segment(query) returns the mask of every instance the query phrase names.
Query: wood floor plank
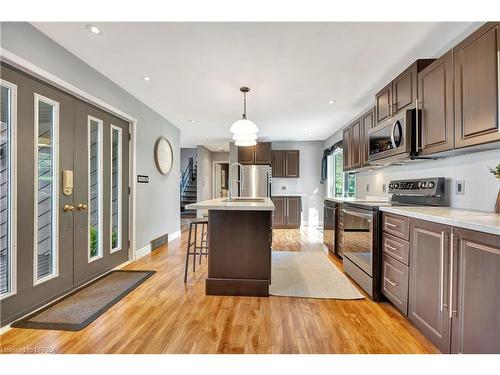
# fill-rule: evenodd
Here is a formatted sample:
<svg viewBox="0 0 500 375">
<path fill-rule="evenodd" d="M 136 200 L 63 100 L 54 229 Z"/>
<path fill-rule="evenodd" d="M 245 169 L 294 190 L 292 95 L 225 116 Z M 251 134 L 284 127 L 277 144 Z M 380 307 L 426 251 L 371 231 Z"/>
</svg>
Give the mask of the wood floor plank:
<svg viewBox="0 0 500 375">
<path fill-rule="evenodd" d="M 296 298 L 286 297 L 231 297 L 205 296 L 205 279 L 207 275 L 207 260 L 203 258 L 195 273 L 189 268 L 188 281 L 185 285 L 183 279 L 187 234 L 186 222 L 183 222 L 181 237 L 124 267 L 131 270 L 156 270 L 156 274 L 80 332 L 20 329 L 12 329 L 0 336 L 0 350 L 4 353 L 44 347 L 57 353 L 311 353 L 437 353 L 436 348 L 427 340 L 400 314 L 388 303 L 376 303 L 368 299 L 351 301 Z M 292 251 L 320 251 L 328 253 L 322 242 L 322 233 L 315 228 L 302 228 L 298 230 L 273 230 L 273 249 Z M 329 255 L 330 260 L 338 267 L 342 268 L 341 260 Z"/>
</svg>

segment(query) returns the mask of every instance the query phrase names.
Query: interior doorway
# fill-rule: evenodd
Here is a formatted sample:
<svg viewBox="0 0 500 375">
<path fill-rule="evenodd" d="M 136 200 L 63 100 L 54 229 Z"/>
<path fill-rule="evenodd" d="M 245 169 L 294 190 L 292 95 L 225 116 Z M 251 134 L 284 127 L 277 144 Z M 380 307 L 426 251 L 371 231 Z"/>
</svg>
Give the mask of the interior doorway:
<svg viewBox="0 0 500 375">
<path fill-rule="evenodd" d="M 212 176 L 213 182 L 212 197 L 214 198 L 227 197 L 229 192 L 229 161 L 213 161 L 213 171 Z"/>
</svg>

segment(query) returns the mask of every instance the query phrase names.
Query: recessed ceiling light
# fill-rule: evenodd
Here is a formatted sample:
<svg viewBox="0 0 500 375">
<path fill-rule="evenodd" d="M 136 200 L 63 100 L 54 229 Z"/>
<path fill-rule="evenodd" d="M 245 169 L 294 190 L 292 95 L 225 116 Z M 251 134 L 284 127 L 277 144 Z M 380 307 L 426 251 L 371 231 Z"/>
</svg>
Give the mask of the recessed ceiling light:
<svg viewBox="0 0 500 375">
<path fill-rule="evenodd" d="M 151 77 L 147 76 L 143 76 L 143 80 L 147 82 L 149 82 L 151 79 Z"/>
<path fill-rule="evenodd" d="M 89 31 L 94 34 L 99 35 L 101 34 L 101 31 L 96 25 L 90 24 L 89 23 L 86 27 L 88 31 Z"/>
<path fill-rule="evenodd" d="M 335 100 L 329 100 L 328 104 L 329 103 L 330 104 L 334 104 L 335 102 Z"/>
</svg>

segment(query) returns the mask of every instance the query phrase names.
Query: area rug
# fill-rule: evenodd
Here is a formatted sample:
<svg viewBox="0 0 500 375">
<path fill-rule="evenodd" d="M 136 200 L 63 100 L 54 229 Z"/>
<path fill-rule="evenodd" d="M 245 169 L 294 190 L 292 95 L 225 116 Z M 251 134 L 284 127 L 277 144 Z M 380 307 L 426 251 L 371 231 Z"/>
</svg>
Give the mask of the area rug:
<svg viewBox="0 0 500 375">
<path fill-rule="evenodd" d="M 326 255 L 320 252 L 302 252 L 272 251 L 272 272 L 270 290 L 270 294 L 276 296 L 334 299 L 363 299 L 363 296 L 343 273 L 330 261 Z"/>
<path fill-rule="evenodd" d="M 15 322 L 11 326 L 17 328 L 42 329 L 73 331 L 78 331 L 86 327 L 106 311 L 135 289 L 155 273 L 155 271 L 116 270 L 106 274 L 86 285 L 72 292 L 66 296 L 24 318 Z"/>
</svg>

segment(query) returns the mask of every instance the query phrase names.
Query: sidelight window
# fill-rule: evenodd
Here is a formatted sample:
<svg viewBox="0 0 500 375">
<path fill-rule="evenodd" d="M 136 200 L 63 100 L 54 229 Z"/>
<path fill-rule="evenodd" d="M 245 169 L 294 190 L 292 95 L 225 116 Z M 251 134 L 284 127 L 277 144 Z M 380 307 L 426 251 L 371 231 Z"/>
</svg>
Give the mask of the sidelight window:
<svg viewBox="0 0 500 375">
<path fill-rule="evenodd" d="M 102 147 L 103 121 L 99 119 L 88 116 L 88 182 L 89 184 L 88 189 L 89 195 L 88 200 L 89 204 L 88 219 L 89 226 L 88 231 L 88 257 L 89 261 L 93 261 L 102 257 L 103 253 L 103 242 L 102 238 L 103 230 L 103 222 L 102 218 L 103 214 L 103 189 L 102 176 L 103 172 L 102 163 Z"/>
<path fill-rule="evenodd" d="M 121 243 L 122 201 L 122 129 L 111 124 L 111 252 L 119 251 L 122 248 Z"/>
<path fill-rule="evenodd" d="M 35 150 L 34 209 L 34 220 L 35 224 L 34 233 L 35 260 L 34 275 L 35 285 L 58 276 L 58 186 L 58 137 L 59 115 L 59 103 L 35 93 Z"/>
<path fill-rule="evenodd" d="M 356 193 L 356 175 L 353 173 L 343 171 L 343 152 L 342 148 L 337 148 L 334 153 L 329 155 L 327 161 L 327 175 L 328 197 L 354 197 Z"/>
<path fill-rule="evenodd" d="M 15 230 L 16 226 L 15 219 L 15 148 L 16 144 L 15 139 L 16 91 L 16 86 L 0 79 L 0 299 L 5 298 L 16 293 L 15 272 L 15 259 L 16 255 L 15 246 Z"/>
</svg>

